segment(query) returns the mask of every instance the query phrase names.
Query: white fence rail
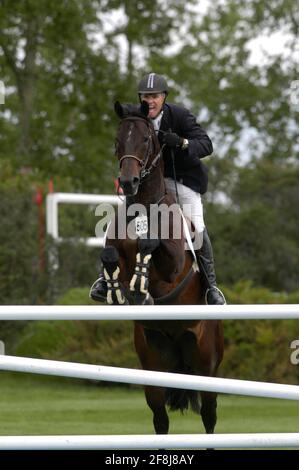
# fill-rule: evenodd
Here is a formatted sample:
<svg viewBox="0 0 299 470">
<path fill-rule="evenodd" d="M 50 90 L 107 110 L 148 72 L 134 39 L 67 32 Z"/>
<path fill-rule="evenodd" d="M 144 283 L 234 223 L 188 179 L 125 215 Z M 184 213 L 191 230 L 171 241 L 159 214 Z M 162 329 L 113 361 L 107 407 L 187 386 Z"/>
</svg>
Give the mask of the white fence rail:
<svg viewBox="0 0 299 470">
<path fill-rule="evenodd" d="M 106 306 L 108 305 L 92 306 L 85 305 L 79 306 L 67 306 L 49 305 L 35 306 L 27 305 L 25 306 L 15 305 L 0 306 L 0 320 L 178 320 L 221 319 L 225 320 L 230 319 L 240 320 L 249 319 L 299 319 L 299 304 L 268 304 L 266 305 L 189 305 L 183 307 L 179 305 L 148 305 L 140 307 L 135 305 L 121 306 Z"/>
<path fill-rule="evenodd" d="M 194 449 L 217 448 L 266 448 L 289 447 L 299 447 L 299 433 L 265 433 L 249 434 L 245 433 L 243 434 L 216 434 L 212 435 L 196 434 L 158 435 L 80 435 L 76 436 L 72 435 L 66 436 L 0 436 L 0 450 L 98 450 L 102 449 L 109 450 L 138 449 Z"/>
<path fill-rule="evenodd" d="M 295 385 L 280 384 L 240 380 L 172 373 L 168 373 L 135 369 L 111 367 L 107 366 L 95 365 L 38 359 L 10 356 L 0 356 L 0 370 L 4 370 L 39 374 L 43 374 L 76 378 L 143 385 L 148 385 L 202 391 L 213 391 L 221 393 L 277 398 L 295 400 L 299 400 L 299 386 Z"/>
</svg>

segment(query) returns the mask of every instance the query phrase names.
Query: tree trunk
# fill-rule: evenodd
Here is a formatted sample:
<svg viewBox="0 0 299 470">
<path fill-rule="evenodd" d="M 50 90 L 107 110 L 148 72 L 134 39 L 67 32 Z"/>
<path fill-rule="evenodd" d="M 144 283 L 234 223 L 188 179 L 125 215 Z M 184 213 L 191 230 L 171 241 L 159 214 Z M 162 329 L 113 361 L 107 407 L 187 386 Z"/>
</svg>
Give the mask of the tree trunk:
<svg viewBox="0 0 299 470">
<path fill-rule="evenodd" d="M 30 134 L 31 128 L 31 123 L 34 105 L 34 98 L 36 79 L 36 63 L 37 41 L 37 26 L 36 21 L 33 19 L 29 21 L 27 29 L 24 64 L 24 68 L 21 72 L 18 81 L 18 95 L 19 93 L 21 107 L 20 112 L 20 139 L 19 150 L 21 155 L 25 157 L 29 155 L 32 143 Z"/>
<path fill-rule="evenodd" d="M 128 37 L 128 50 L 127 67 L 127 71 L 128 81 L 130 84 L 133 77 L 133 66 L 134 68 L 133 61 L 133 41 L 131 41 Z"/>
</svg>

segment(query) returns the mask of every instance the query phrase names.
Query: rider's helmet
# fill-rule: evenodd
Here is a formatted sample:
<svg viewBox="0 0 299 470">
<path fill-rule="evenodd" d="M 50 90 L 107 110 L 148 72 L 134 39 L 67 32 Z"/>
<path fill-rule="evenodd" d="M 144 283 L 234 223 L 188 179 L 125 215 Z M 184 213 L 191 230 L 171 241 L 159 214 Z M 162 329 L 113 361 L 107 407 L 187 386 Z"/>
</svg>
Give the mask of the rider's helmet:
<svg viewBox="0 0 299 470">
<path fill-rule="evenodd" d="M 161 93 L 165 93 L 166 97 L 168 93 L 168 86 L 166 81 L 164 77 L 155 73 L 150 73 L 146 75 L 140 80 L 140 81 L 138 85 L 138 92 L 139 96 L 142 94 Z"/>
</svg>

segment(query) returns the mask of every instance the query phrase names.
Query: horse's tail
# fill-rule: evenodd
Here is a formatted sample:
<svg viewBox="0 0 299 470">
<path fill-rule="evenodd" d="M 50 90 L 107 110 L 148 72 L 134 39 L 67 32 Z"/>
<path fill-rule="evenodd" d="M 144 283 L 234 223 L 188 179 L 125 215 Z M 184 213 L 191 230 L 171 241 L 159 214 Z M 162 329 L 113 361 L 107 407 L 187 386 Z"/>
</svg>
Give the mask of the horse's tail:
<svg viewBox="0 0 299 470">
<path fill-rule="evenodd" d="M 192 366 L 192 352 L 197 346 L 195 334 L 191 331 L 187 330 L 182 335 L 179 340 L 176 350 L 177 351 L 176 364 L 172 372 L 182 374 L 194 374 L 195 372 Z M 169 406 L 170 410 L 180 410 L 182 413 L 190 407 L 195 413 L 200 414 L 201 405 L 199 392 L 190 390 L 172 389 L 166 388 L 166 404 Z"/>
<path fill-rule="evenodd" d="M 166 403 L 170 410 L 173 411 L 180 410 L 182 413 L 190 407 L 195 413 L 200 414 L 200 410 L 201 406 L 200 405 L 199 392 L 195 391 L 187 390 L 176 389 L 172 389 L 166 388 Z"/>
<path fill-rule="evenodd" d="M 172 412 L 173 411 L 180 410 L 182 413 L 190 407 L 196 413 L 200 414 L 200 408 L 201 408 L 199 392 L 190 390 L 182 389 L 166 388 L 166 404 Z M 184 367 L 179 367 L 181 368 L 176 368 L 175 373 L 186 373 L 190 374 L 190 370 L 186 371 Z"/>
</svg>

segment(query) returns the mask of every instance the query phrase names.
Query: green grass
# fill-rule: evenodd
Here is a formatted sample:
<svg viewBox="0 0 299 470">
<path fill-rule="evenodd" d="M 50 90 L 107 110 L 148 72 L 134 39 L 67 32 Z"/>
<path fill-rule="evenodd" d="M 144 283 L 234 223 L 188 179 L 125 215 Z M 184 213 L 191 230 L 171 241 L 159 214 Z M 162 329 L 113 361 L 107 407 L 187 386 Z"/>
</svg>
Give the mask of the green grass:
<svg viewBox="0 0 299 470">
<path fill-rule="evenodd" d="M 1 372 L 0 377 L 0 416 L 1 424 L 0 435 L 32 435 L 95 434 L 153 434 L 151 411 L 147 407 L 143 393 L 142 388 L 108 387 L 64 378 L 46 377 L 15 373 Z M 277 432 L 299 432 L 299 410 L 298 403 L 294 401 L 221 395 L 218 399 L 218 421 L 216 429 L 216 433 Z M 190 411 L 182 415 L 178 411 L 170 414 L 170 433 L 203 433 L 204 431 L 200 418 Z"/>
</svg>

